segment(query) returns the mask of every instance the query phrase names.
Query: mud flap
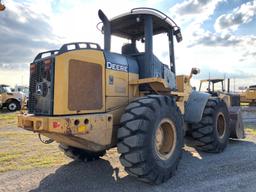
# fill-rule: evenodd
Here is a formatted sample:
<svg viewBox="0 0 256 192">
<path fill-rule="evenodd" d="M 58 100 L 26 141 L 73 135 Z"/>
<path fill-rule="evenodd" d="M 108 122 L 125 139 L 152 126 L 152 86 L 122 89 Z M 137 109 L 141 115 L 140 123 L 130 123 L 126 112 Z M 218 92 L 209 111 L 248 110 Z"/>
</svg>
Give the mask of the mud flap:
<svg viewBox="0 0 256 192">
<path fill-rule="evenodd" d="M 240 107 L 231 107 L 229 108 L 230 118 L 230 123 L 231 133 L 230 138 L 241 139 L 245 138 L 244 126 L 243 124 L 242 117 L 242 113 Z"/>
</svg>

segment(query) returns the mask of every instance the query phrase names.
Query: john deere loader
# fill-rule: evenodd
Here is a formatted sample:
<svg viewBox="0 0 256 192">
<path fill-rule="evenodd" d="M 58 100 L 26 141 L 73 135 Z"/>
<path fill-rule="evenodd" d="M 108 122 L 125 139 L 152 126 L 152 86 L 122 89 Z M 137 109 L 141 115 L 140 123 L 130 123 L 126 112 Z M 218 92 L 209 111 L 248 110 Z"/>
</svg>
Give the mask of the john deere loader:
<svg viewBox="0 0 256 192">
<path fill-rule="evenodd" d="M 197 148 L 207 152 L 217 153 L 224 150 L 230 137 L 229 114 L 226 103 L 218 97 L 213 97 L 209 94 L 193 91 L 190 85 L 190 78 L 199 72 L 197 69 L 192 69 L 191 74 L 176 76 L 176 69 L 174 53 L 174 38 L 179 42 L 183 41 L 180 29 L 172 19 L 160 11 L 149 8 L 135 8 L 130 11 L 109 20 L 100 9 L 98 15 L 103 24 L 102 29 L 104 36 L 104 49 L 95 43 L 87 42 L 78 42 L 65 44 L 58 50 L 52 50 L 38 54 L 30 66 L 30 77 L 28 114 L 21 114 L 18 118 L 19 127 L 35 132 L 50 138 L 47 142 L 54 141 L 60 143 L 60 147 L 67 156 L 76 159 L 91 161 L 103 156 L 108 149 L 116 147 L 120 155 L 120 161 L 129 175 L 134 176 L 143 181 L 156 184 L 165 182 L 174 174 L 181 158 L 185 132 L 190 131 L 197 144 Z M 164 64 L 153 54 L 153 35 L 166 34 L 168 38 L 169 52 L 169 63 Z M 115 36 L 126 39 L 128 43 L 120 47 L 121 54 L 111 52 L 111 36 Z M 144 51 L 138 51 L 139 40 L 143 43 Z"/>
</svg>

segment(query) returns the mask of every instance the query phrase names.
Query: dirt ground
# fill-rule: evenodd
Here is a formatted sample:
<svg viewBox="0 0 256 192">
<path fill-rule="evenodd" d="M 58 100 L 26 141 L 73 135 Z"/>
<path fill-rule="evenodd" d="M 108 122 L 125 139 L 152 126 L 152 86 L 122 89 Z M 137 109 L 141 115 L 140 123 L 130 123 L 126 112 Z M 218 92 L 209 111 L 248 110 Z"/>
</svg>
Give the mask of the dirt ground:
<svg viewBox="0 0 256 192">
<path fill-rule="evenodd" d="M 61 191 L 123 191 L 152 191 L 159 192 L 170 191 L 174 192 L 201 191 L 213 192 L 218 191 L 247 191 L 255 192 L 256 186 L 256 108 L 244 108 L 243 116 L 247 133 L 247 139 L 238 141 L 236 140 L 231 140 L 226 150 L 220 154 L 209 154 L 196 151 L 193 147 L 184 147 L 183 157 L 181 161 L 176 175 L 167 182 L 158 186 L 149 185 L 138 181 L 132 177 L 128 176 L 118 161 L 118 155 L 115 149 L 109 151 L 101 160 L 93 162 L 87 163 L 75 161 L 71 161 L 58 151 L 57 144 L 45 145 L 39 142 L 36 135 L 15 127 L 15 123 L 9 123 L 7 127 L 0 126 L 0 191 L 52 191 L 56 192 Z M 7 159 L 3 159 L 4 151 L 8 152 L 15 150 Z M 16 146 L 18 137 L 20 145 Z M 29 166 L 32 162 L 33 166 Z"/>
</svg>

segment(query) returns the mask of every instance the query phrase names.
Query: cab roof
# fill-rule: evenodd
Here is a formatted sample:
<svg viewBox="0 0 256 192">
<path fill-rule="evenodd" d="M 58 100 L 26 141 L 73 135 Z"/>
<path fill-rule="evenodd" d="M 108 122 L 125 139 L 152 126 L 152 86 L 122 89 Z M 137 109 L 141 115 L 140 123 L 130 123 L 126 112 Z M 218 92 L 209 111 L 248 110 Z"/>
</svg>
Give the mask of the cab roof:
<svg viewBox="0 0 256 192">
<path fill-rule="evenodd" d="M 216 83 L 224 81 L 224 79 L 220 79 L 222 78 L 218 79 L 209 79 L 201 80 L 201 82 L 209 82 Z"/>
<path fill-rule="evenodd" d="M 125 38 L 130 39 L 139 39 L 143 37 L 144 35 L 144 19 L 143 15 L 148 15 L 152 16 L 153 24 L 153 33 L 154 35 L 166 32 L 171 29 L 179 29 L 179 28 L 175 22 L 169 17 L 165 14 L 155 9 L 149 8 L 135 8 L 128 12 L 115 17 L 110 20 L 111 29 L 111 33 L 114 35 Z"/>
<path fill-rule="evenodd" d="M 0 87 L 11 87 L 8 85 L 4 84 L 0 84 Z"/>
</svg>

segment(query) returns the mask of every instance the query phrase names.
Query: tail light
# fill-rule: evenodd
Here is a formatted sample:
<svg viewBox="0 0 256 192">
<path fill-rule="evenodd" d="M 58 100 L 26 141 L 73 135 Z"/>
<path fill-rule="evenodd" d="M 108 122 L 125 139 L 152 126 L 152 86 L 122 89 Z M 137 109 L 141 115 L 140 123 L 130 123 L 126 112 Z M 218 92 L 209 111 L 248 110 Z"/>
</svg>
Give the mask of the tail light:
<svg viewBox="0 0 256 192">
<path fill-rule="evenodd" d="M 30 74 L 34 74 L 36 71 L 36 64 L 32 63 L 30 65 Z"/>
<path fill-rule="evenodd" d="M 51 59 L 48 59 L 44 61 L 44 68 L 45 72 L 51 71 L 50 70 L 51 64 L 51 62 L 52 64 Z"/>
<path fill-rule="evenodd" d="M 42 73 L 44 73 L 44 77 L 49 81 L 50 81 L 50 78 L 51 74 L 50 76 L 51 69 L 52 59 L 47 59 L 43 61 L 44 65 L 44 70 L 43 68 L 44 72 Z"/>
</svg>

